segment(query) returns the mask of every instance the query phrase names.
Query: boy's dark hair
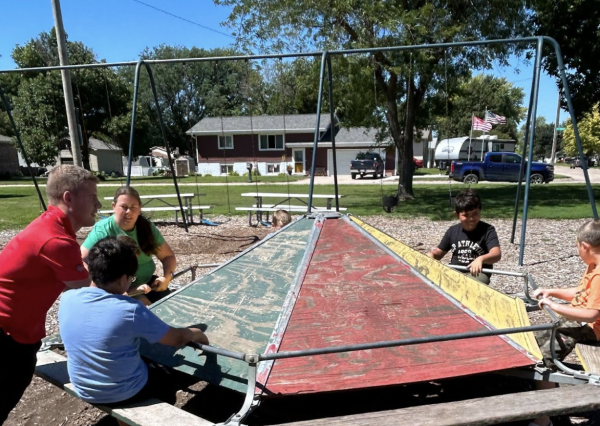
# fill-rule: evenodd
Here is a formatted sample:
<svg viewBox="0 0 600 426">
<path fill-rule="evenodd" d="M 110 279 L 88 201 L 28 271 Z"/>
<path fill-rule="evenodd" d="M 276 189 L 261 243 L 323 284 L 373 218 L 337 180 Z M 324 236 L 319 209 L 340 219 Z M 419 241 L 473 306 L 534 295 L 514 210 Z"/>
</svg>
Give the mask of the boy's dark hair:
<svg viewBox="0 0 600 426">
<path fill-rule="evenodd" d="M 596 248 L 600 246 L 600 220 L 589 219 L 578 229 L 577 236 L 577 241 L 580 243 L 585 242 Z"/>
<path fill-rule="evenodd" d="M 94 283 L 100 287 L 108 286 L 119 279 L 124 275 L 130 276 L 134 276 L 138 267 L 138 261 L 134 250 L 131 245 L 114 237 L 106 237 L 95 244 L 90 251 L 88 261 L 88 269 Z"/>
<path fill-rule="evenodd" d="M 458 193 L 455 199 L 455 212 L 458 213 L 470 211 L 478 209 L 481 210 L 482 206 L 481 200 L 475 191 L 471 189 L 467 189 Z"/>
</svg>

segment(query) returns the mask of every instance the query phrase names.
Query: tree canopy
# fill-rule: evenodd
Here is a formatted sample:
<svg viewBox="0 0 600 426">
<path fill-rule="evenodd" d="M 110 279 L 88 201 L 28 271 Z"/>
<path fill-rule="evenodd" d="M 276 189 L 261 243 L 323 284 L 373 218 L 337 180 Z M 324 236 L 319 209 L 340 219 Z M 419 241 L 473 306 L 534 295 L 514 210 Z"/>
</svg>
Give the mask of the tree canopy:
<svg viewBox="0 0 600 426">
<path fill-rule="evenodd" d="M 600 2 L 596 0 L 533 0 L 531 5 L 534 12 L 530 15 L 530 22 L 537 35 L 549 36 L 556 39 L 561 48 L 564 58 L 565 66 L 573 72 L 567 72 L 567 79 L 575 111 L 576 117 L 581 118 L 595 106 L 600 100 L 600 43 Z M 543 66 L 550 74 L 558 78 L 559 74 L 558 64 L 553 49 L 547 46 L 544 53 Z M 562 92 L 562 82 L 557 79 L 558 84 Z M 563 107 L 566 108 L 566 103 L 563 97 Z"/>
<path fill-rule="evenodd" d="M 596 154 L 600 154 L 600 107 L 597 103 L 590 112 L 585 113 L 577 123 L 583 150 L 585 155 L 590 156 Z M 563 152 L 568 155 L 578 155 L 572 121 L 568 118 L 563 137 Z"/>
<path fill-rule="evenodd" d="M 426 44 L 516 37 L 529 34 L 525 2 L 518 0 L 507 0 L 503 2 L 483 2 L 428 0 L 394 2 L 334 0 L 327 2 L 302 2 L 286 0 L 266 0 L 259 2 L 248 0 L 214 0 L 218 4 L 233 7 L 229 22 L 243 46 L 263 50 L 296 51 L 308 48 L 339 49 Z M 515 46 L 499 45 L 490 46 L 378 53 L 346 58 L 369 70 L 361 74 L 365 81 L 375 82 L 381 102 L 377 112 L 369 114 L 378 118 L 380 129 L 388 132 L 399 151 L 398 169 L 400 174 L 398 194 L 401 198 L 412 197 L 413 154 L 412 149 L 415 128 L 423 117 L 429 115 L 431 99 L 440 93 L 445 84 L 443 76 L 451 79 L 469 74 L 471 68 L 489 68 L 495 59 L 504 64 Z M 372 91 L 352 93 L 358 103 L 371 103 Z M 348 114 L 350 125 L 355 125 L 352 114 Z M 363 81 L 360 86 L 366 87 L 368 83 Z"/>
</svg>

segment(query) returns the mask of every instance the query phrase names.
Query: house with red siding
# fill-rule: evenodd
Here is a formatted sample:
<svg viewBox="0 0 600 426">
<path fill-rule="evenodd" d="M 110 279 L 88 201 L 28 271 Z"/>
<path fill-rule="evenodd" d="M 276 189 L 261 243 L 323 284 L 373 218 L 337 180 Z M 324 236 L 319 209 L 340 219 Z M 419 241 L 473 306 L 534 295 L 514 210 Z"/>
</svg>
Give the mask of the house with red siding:
<svg viewBox="0 0 600 426">
<path fill-rule="evenodd" d="M 186 132 L 193 138 L 196 153 L 198 172 L 202 174 L 221 175 L 237 172 L 241 175 L 247 172 L 247 163 L 252 163 L 253 170 L 258 169 L 261 175 L 275 175 L 286 172 L 289 166 L 293 175 L 309 175 L 312 167 L 316 114 L 298 114 L 296 115 L 217 117 L 209 117 L 203 119 Z M 385 160 L 386 175 L 394 175 L 397 159 L 396 149 L 390 141 L 377 142 L 376 130 L 361 127 L 347 128 L 334 127 L 335 133 L 337 175 L 350 175 L 350 161 L 354 159 L 358 152 L 373 151 L 378 152 Z M 319 143 L 315 159 L 315 171 L 317 175 L 331 176 L 333 172 L 333 159 L 330 114 L 322 114 L 320 120 L 318 132 Z M 422 140 L 417 140 L 415 155 L 424 152 Z M 426 141 L 429 137 L 428 131 L 423 137 Z"/>
</svg>

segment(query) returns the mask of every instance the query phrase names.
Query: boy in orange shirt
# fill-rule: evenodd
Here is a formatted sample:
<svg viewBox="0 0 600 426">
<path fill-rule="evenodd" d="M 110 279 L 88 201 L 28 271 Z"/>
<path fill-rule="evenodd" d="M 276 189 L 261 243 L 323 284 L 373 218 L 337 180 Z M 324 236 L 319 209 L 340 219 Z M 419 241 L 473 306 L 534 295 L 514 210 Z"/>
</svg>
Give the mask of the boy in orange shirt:
<svg viewBox="0 0 600 426">
<path fill-rule="evenodd" d="M 538 298 L 540 308 L 547 306 L 563 317 L 557 330 L 556 335 L 557 342 L 555 349 L 558 358 L 562 361 L 574 348 L 576 343 L 584 341 L 600 341 L 600 221 L 589 219 L 578 229 L 576 242 L 579 256 L 587 266 L 586 270 L 578 287 L 553 289 L 539 288 L 534 292 L 534 297 Z M 536 337 L 544 358 L 544 362 L 550 369 L 554 367 L 550 350 L 551 329 L 536 333 Z M 534 426 L 542 426 L 553 425 L 548 416 L 542 416 L 530 424 Z M 571 304 L 565 304 L 554 302 L 551 297 L 567 301 Z M 554 387 L 553 383 L 540 382 L 541 387 Z"/>
</svg>

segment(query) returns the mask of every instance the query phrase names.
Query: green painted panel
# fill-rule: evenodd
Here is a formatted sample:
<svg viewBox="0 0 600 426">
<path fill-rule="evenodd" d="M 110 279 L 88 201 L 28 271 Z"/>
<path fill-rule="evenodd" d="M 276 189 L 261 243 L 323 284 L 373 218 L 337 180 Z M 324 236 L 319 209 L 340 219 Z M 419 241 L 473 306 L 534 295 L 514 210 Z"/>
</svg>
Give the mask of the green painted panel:
<svg viewBox="0 0 600 426">
<path fill-rule="evenodd" d="M 314 220 L 302 218 L 264 243 L 260 242 L 244 255 L 179 292 L 153 306 L 152 311 L 163 320 L 173 326 L 182 327 L 204 325 L 212 346 L 245 353 L 263 353 L 280 314 L 282 306 L 304 254 Z M 202 355 L 190 348 L 177 350 L 157 344 L 142 346 L 142 353 L 150 359 L 213 383 L 243 392 L 246 388 L 247 363 L 220 356 Z"/>
</svg>

